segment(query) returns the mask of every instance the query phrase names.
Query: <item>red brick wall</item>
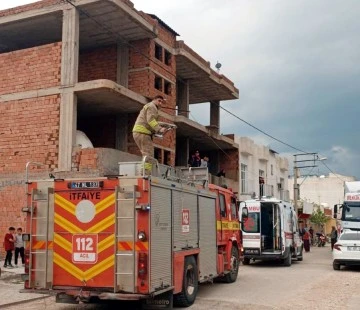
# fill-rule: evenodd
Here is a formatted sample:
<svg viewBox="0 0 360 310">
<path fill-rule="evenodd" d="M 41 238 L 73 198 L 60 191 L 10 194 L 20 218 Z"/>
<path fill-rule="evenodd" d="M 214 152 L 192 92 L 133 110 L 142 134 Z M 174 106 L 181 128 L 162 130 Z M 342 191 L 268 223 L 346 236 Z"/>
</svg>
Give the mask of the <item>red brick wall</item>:
<svg viewBox="0 0 360 310">
<path fill-rule="evenodd" d="M 25 91 L 51 87 L 60 85 L 61 75 L 61 42 L 41 46 L 0 54 L 0 94 L 6 94 Z"/>
<path fill-rule="evenodd" d="M 27 161 L 35 161 L 45 163 L 48 168 L 53 169 L 57 167 L 58 159 L 59 121 L 60 111 L 60 95 L 49 96 L 15 101 L 5 102 L 0 105 L 0 173 L 8 173 L 25 172 L 25 167 Z"/>
<path fill-rule="evenodd" d="M 116 81 L 117 73 L 117 46 L 111 46 L 109 47 L 99 48 L 94 50 L 81 52 L 79 56 L 79 82 L 81 82 L 99 79 L 106 79 Z"/>
<path fill-rule="evenodd" d="M 0 17 L 5 16 L 13 15 L 21 13 L 27 11 L 35 9 L 40 9 L 45 7 L 59 4 L 59 0 L 43 0 L 37 2 L 20 6 L 19 6 L 5 10 L 0 11 Z"/>
</svg>

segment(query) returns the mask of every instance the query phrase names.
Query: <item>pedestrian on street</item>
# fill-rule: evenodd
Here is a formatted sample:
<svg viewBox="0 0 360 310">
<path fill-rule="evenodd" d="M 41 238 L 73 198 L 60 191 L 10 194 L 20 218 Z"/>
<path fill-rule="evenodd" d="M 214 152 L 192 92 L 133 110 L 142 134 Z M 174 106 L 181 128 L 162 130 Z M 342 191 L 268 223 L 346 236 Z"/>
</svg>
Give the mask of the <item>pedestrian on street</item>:
<svg viewBox="0 0 360 310">
<path fill-rule="evenodd" d="M 4 268 L 14 268 L 14 266 L 12 264 L 12 252 L 14 249 L 14 245 L 15 239 L 14 241 L 15 228 L 13 227 L 9 227 L 9 229 L 8 233 L 5 234 L 4 241 L 4 248 L 6 252 L 6 255 L 4 264 Z"/>
<path fill-rule="evenodd" d="M 310 234 L 308 230 L 308 228 L 304 228 L 304 230 L 303 239 L 305 252 L 310 252 Z"/>
<path fill-rule="evenodd" d="M 338 233 L 335 227 L 336 226 L 332 226 L 331 237 L 331 249 L 333 252 L 334 245 L 337 241 L 338 237 Z"/>
<path fill-rule="evenodd" d="M 146 156 L 144 166 L 145 174 L 151 174 L 152 166 L 153 161 L 154 163 L 154 148 L 152 138 L 154 134 L 158 133 L 162 134 L 166 132 L 166 128 L 160 126 L 158 122 L 158 111 L 162 106 L 164 99 L 162 96 L 159 95 L 154 97 L 152 101 L 144 106 L 140 112 L 135 123 L 132 131 L 134 140 L 140 151 L 143 157 Z"/>
<path fill-rule="evenodd" d="M 25 263 L 24 250 L 24 242 L 22 239 L 22 228 L 18 228 L 17 230 L 17 234 L 15 236 L 15 267 L 18 267 L 18 258 L 20 254 L 22 265 L 23 267 Z"/>
</svg>

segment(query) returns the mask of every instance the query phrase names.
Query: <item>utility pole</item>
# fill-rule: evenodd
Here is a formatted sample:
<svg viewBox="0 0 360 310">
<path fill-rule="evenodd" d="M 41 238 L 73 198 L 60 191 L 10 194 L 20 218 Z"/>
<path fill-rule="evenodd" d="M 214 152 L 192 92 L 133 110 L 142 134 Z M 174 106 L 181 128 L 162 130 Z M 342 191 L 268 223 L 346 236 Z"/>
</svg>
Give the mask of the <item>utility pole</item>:
<svg viewBox="0 0 360 310">
<path fill-rule="evenodd" d="M 294 209 L 297 215 L 298 209 L 298 201 L 300 198 L 300 185 L 296 182 L 299 177 L 299 169 L 302 168 L 312 168 L 317 167 L 315 163 L 318 159 L 318 154 L 316 153 L 304 153 L 300 154 L 295 154 L 294 157 L 294 184 L 293 188 L 294 200 Z M 298 155 L 299 156 L 307 156 L 307 158 L 312 157 L 312 159 L 297 160 Z M 301 166 L 298 166 L 299 163 L 306 163 L 307 162 L 311 162 L 314 164 L 304 166 L 301 164 Z"/>
</svg>

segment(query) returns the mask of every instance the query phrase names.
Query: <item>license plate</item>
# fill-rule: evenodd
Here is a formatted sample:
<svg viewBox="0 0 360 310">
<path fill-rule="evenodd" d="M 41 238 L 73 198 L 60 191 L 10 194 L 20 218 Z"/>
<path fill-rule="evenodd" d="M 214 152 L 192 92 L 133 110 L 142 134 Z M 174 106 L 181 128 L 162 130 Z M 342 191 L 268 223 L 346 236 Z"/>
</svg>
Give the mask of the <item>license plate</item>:
<svg viewBox="0 0 360 310">
<path fill-rule="evenodd" d="M 258 255 L 260 254 L 260 250 L 258 249 L 244 249 L 244 254 L 253 254 Z"/>
<path fill-rule="evenodd" d="M 347 249 L 349 251 L 360 251 L 360 246 L 348 246 Z"/>
<path fill-rule="evenodd" d="M 101 181 L 87 181 L 85 182 L 72 182 L 68 184 L 68 187 L 71 189 L 83 189 L 90 188 L 88 189 L 100 188 L 103 182 Z"/>
</svg>

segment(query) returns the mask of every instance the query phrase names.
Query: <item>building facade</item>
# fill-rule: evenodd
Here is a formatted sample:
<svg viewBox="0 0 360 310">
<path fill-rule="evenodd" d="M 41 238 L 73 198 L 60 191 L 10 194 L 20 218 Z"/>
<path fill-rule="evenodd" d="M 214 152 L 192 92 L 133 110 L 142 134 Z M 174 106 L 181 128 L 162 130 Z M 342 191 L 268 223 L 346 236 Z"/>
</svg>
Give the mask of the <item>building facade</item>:
<svg viewBox="0 0 360 310">
<path fill-rule="evenodd" d="M 246 137 L 235 137 L 234 140 L 239 146 L 239 166 L 240 172 L 239 183 L 239 196 L 241 200 L 249 199 L 253 197 L 271 196 L 288 201 L 289 201 L 288 180 L 288 173 L 289 167 L 288 160 L 284 157 L 279 156 L 279 154 L 273 150 L 265 146 L 256 144 L 254 141 Z"/>
<path fill-rule="evenodd" d="M 238 146 L 232 139 L 219 134 L 220 122 L 219 101 L 237 99 L 240 93 L 231 80 L 211 69 L 210 64 L 183 42 L 177 40 L 178 34 L 157 16 L 137 11 L 129 0 L 83 0 L 71 1 L 74 5 L 58 0 L 46 0 L 0 12 L 0 198 L 6 215 L 0 219 L 0 231 L 5 232 L 8 226 L 24 226 L 21 209 L 26 203 L 25 180 L 49 178 L 50 172 L 55 178 L 118 175 L 118 161 L 140 160 L 140 153 L 132 137 L 132 128 L 139 111 L 155 94 L 166 97 L 166 103 L 160 114 L 160 120 L 177 125 L 177 129 L 168 134 L 162 139 L 154 138 L 155 155 L 160 163 L 186 167 L 189 154 L 196 149 L 210 158 L 210 172 L 215 174 L 220 166 L 225 166 L 229 172 L 227 178 L 238 185 Z M 210 126 L 203 126 L 189 119 L 189 105 L 210 102 Z M 92 141 L 94 148 L 83 148 L 76 144 L 76 134 L 79 129 Z M 222 156 L 224 150 L 233 161 Z"/>
</svg>

